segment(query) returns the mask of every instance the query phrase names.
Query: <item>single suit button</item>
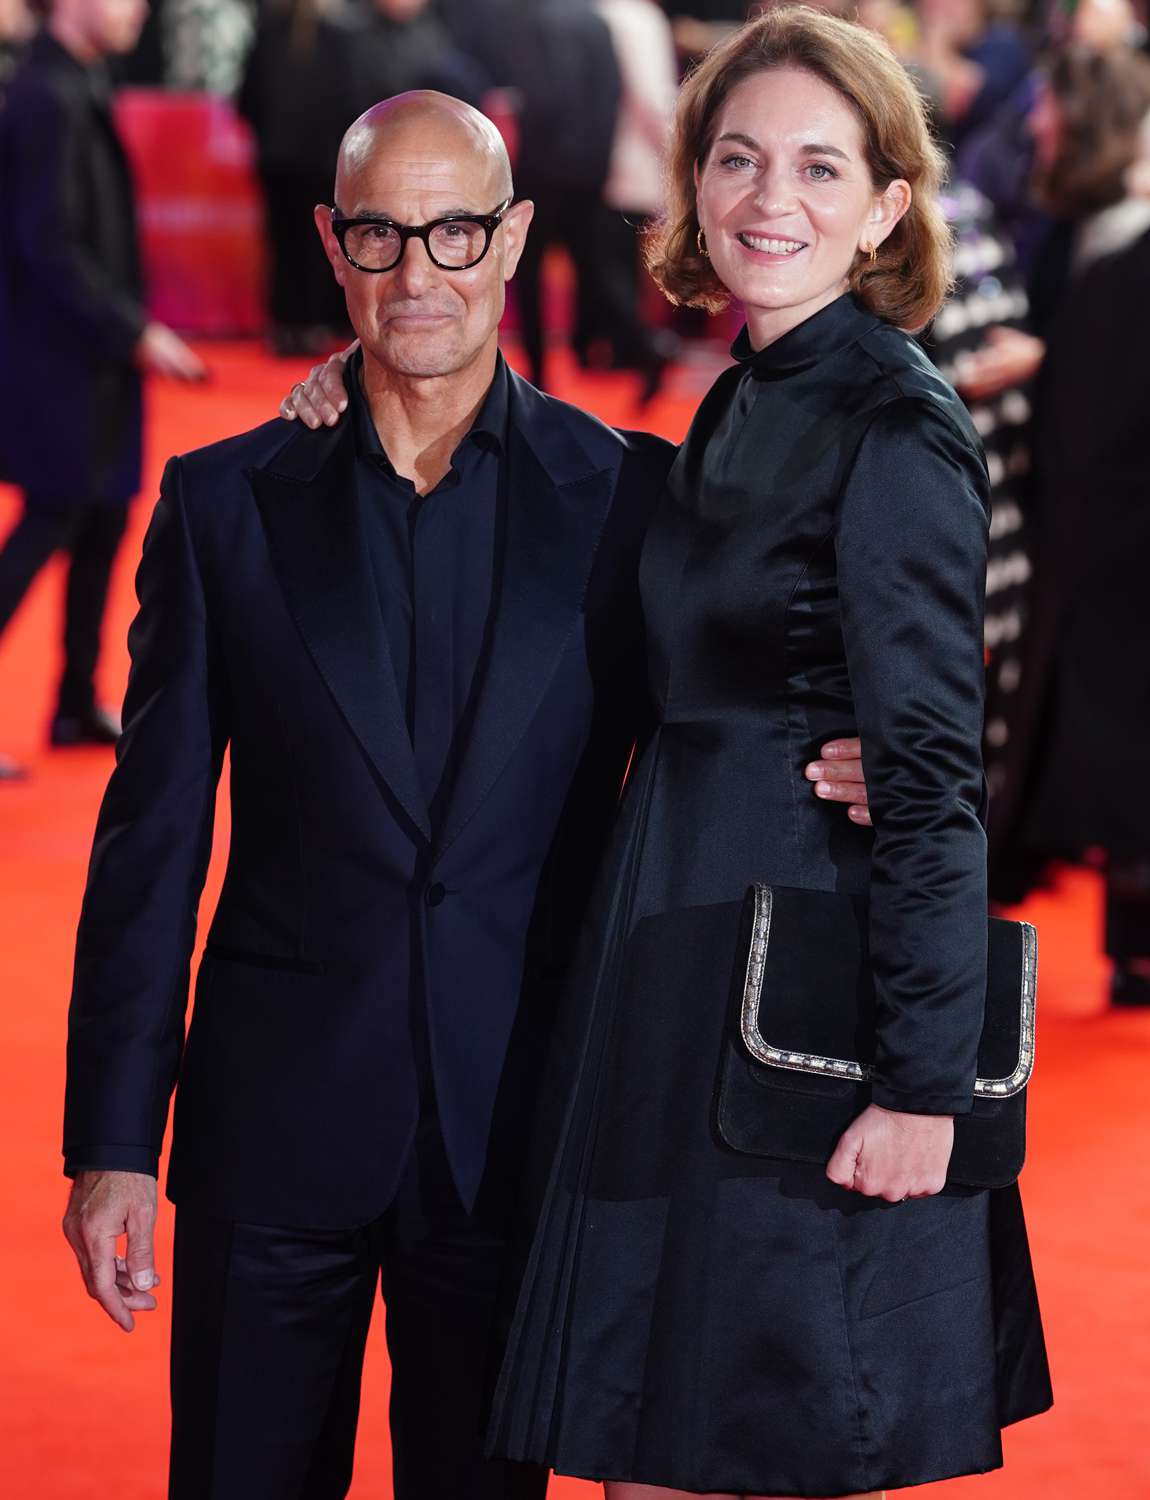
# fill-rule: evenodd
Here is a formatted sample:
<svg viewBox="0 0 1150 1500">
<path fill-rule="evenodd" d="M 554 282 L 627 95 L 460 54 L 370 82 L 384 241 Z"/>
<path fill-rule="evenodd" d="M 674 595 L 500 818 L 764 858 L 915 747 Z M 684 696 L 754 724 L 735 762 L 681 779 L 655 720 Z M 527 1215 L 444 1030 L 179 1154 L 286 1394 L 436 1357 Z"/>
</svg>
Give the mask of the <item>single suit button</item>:
<svg viewBox="0 0 1150 1500">
<path fill-rule="evenodd" d="M 443 884 L 436 882 L 428 887 L 425 898 L 428 906 L 433 908 L 441 905 L 446 898 L 447 892 Z"/>
</svg>

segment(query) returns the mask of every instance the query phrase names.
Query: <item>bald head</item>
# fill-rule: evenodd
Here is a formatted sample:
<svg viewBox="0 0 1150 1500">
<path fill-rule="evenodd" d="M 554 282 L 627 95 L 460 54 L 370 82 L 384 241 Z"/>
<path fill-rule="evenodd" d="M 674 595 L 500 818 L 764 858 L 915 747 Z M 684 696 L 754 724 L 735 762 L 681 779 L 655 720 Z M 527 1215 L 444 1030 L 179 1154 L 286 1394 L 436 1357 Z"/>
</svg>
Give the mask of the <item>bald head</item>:
<svg viewBox="0 0 1150 1500">
<path fill-rule="evenodd" d="M 341 144 L 336 173 L 336 200 L 345 212 L 356 213 L 354 200 L 366 179 L 378 179 L 378 168 L 393 162 L 399 172 L 416 164 L 434 170 L 435 163 L 466 175 L 480 199 L 490 204 L 504 201 L 513 195 L 511 166 L 505 143 L 495 124 L 475 108 L 448 95 L 429 90 L 404 93 L 378 103 L 358 118 L 348 129 Z"/>
<path fill-rule="evenodd" d="M 349 314 L 363 347 L 366 380 L 460 380 L 488 385 L 496 363 L 499 325 L 505 307 L 506 287 L 520 260 L 533 211 L 530 202 L 512 203 L 513 187 L 508 154 L 497 128 L 474 108 L 443 94 L 423 90 L 399 95 L 374 106 L 350 126 L 338 157 L 335 208 L 317 204 L 314 218 L 333 272 L 345 292 Z M 402 229 L 398 258 L 378 270 L 363 262 L 398 228 Z M 366 251 L 361 260 L 347 250 L 347 233 Z M 461 244 L 478 257 L 458 264 Z M 449 262 L 434 253 L 437 242 Z"/>
</svg>

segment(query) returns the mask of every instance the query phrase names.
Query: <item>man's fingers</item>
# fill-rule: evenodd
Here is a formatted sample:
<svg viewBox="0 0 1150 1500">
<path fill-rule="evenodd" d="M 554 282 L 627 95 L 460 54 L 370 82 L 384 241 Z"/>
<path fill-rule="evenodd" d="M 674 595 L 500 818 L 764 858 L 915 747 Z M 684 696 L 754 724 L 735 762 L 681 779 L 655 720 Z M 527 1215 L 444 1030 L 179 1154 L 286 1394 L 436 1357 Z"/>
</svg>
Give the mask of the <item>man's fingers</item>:
<svg viewBox="0 0 1150 1500">
<path fill-rule="evenodd" d="M 111 1319 L 127 1332 L 134 1330 L 134 1320 L 116 1284 L 116 1269 L 113 1240 L 87 1238 L 87 1268 L 85 1278 L 89 1293 L 103 1308 Z"/>
<path fill-rule="evenodd" d="M 155 1283 L 154 1253 L 151 1221 L 141 1216 L 129 1216 L 126 1254 L 125 1259 L 127 1272 L 131 1278 L 134 1289 L 142 1292 L 149 1291 Z"/>
<path fill-rule="evenodd" d="M 852 805 L 848 810 L 848 818 L 860 826 L 873 828 L 873 820 L 867 807 L 860 805 L 856 806 Z"/>
</svg>

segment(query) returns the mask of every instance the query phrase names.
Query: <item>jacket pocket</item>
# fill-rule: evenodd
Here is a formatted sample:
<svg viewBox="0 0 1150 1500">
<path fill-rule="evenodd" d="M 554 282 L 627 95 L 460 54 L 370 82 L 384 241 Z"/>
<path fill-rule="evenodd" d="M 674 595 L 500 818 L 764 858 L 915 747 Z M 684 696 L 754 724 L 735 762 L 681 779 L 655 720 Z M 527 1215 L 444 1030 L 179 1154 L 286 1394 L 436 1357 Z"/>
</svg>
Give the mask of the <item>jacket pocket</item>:
<svg viewBox="0 0 1150 1500">
<path fill-rule="evenodd" d="M 324 966 L 321 962 L 265 954 L 209 940 L 205 946 L 205 957 L 267 971 L 313 976 L 321 976 L 324 972 Z"/>
</svg>

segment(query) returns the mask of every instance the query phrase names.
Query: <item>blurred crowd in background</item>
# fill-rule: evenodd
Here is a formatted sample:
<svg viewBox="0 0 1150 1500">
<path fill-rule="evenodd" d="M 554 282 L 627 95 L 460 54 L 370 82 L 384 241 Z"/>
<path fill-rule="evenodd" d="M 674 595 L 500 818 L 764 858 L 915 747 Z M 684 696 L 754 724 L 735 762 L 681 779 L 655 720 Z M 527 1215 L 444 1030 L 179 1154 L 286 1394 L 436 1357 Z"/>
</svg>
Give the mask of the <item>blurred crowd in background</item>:
<svg viewBox="0 0 1150 1500">
<path fill-rule="evenodd" d="M 985 442 L 995 496 L 987 614 L 987 761 L 992 790 L 992 884 L 1001 902 L 1023 896 L 1053 859 L 1090 860 L 1106 870 L 1114 1003 L 1150 1004 L 1150 811 L 1136 792 L 1150 758 L 1150 627 L 1143 601 L 1150 542 L 1150 89 L 1145 0 L 836 0 L 830 7 L 882 33 L 920 84 L 953 162 L 946 202 L 955 233 L 954 294 L 922 341 L 967 402 Z M 555 265 L 570 292 L 563 332 L 581 365 L 634 371 L 638 408 L 653 400 L 675 362 L 734 332 L 734 324 L 661 304 L 642 274 L 641 229 L 661 205 L 661 153 L 680 78 L 714 42 L 762 6 L 731 0 L 216 0 L 154 0 L 134 49 L 110 60 L 118 85 L 206 94 L 226 101 L 250 127 L 265 216 L 268 343 L 278 354 L 321 355 L 347 336 L 345 309 L 312 227 L 312 205 L 331 200 L 332 166 L 343 129 L 373 101 L 408 88 L 439 88 L 485 108 L 506 132 L 514 154 L 517 193 L 537 204 L 531 246 L 516 279 L 517 332 L 532 379 L 550 385 Z M 0 0 L 0 96 L 49 3 Z M 16 605 L 6 608 L 0 566 L 0 629 Z"/>
</svg>

